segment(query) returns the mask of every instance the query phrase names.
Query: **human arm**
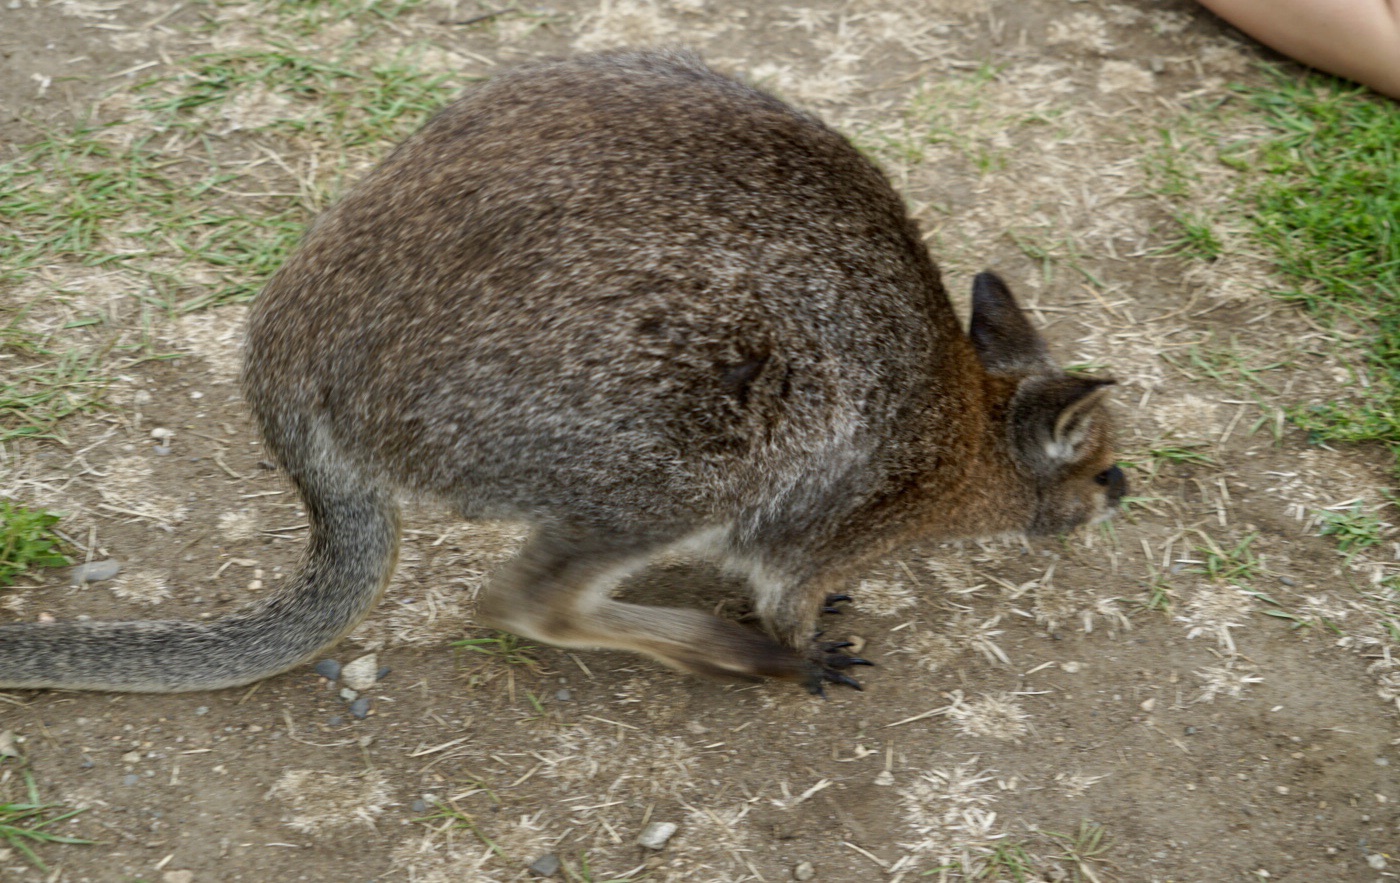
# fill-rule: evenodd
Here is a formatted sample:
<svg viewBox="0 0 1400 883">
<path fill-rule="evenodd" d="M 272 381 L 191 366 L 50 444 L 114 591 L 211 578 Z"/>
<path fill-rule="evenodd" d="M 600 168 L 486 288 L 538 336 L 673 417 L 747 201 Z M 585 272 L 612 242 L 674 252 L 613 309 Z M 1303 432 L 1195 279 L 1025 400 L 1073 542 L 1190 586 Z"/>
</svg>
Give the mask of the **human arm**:
<svg viewBox="0 0 1400 883">
<path fill-rule="evenodd" d="M 1400 0 L 1199 0 L 1203 5 L 1244 32 L 1275 49 L 1313 67 L 1354 80 L 1390 97 L 1400 99 Z"/>
</svg>

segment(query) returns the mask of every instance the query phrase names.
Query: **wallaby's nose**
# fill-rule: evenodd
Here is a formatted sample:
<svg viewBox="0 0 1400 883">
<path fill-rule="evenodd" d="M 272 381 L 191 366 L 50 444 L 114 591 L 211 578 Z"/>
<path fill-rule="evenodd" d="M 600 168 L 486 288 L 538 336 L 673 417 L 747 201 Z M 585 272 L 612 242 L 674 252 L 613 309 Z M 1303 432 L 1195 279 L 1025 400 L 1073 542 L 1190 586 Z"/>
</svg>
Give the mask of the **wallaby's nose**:
<svg viewBox="0 0 1400 883">
<path fill-rule="evenodd" d="M 1095 478 L 1096 482 L 1107 488 L 1106 494 L 1109 506 L 1117 506 L 1127 491 L 1127 483 L 1125 473 L 1116 465 L 1100 473 Z"/>
</svg>

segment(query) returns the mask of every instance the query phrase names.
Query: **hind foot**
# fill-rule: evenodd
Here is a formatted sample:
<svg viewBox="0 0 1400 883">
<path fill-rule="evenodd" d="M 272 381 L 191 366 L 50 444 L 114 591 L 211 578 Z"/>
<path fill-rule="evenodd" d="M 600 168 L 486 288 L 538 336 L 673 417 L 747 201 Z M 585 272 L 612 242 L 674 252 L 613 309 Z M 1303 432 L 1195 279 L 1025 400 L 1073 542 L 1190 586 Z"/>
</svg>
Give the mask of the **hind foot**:
<svg viewBox="0 0 1400 883">
<path fill-rule="evenodd" d="M 862 685 L 844 671 L 854 666 L 874 666 L 873 662 L 862 658 L 849 655 L 842 651 L 855 645 L 847 640 L 838 642 L 815 642 L 809 654 L 812 667 L 807 684 L 808 691 L 814 695 L 825 697 L 824 687 L 825 683 L 834 683 L 844 685 L 859 691 L 863 690 Z"/>
</svg>

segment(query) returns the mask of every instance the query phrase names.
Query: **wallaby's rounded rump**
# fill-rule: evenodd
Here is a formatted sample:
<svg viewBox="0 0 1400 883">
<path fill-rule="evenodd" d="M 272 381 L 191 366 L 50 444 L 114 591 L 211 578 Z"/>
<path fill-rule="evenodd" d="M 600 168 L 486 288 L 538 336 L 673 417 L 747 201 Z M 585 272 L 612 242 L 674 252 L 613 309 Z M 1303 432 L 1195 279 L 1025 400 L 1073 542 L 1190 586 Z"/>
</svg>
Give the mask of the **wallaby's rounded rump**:
<svg viewBox="0 0 1400 883">
<path fill-rule="evenodd" d="M 535 528 L 520 556 L 493 578 L 479 605 L 483 621 L 553 645 L 634 649 L 683 670 L 710 675 L 853 683 L 843 669 L 862 662 L 811 639 L 822 601 L 861 565 L 910 536 L 963 537 L 1064 531 L 1107 514 L 1125 491 L 1100 403 L 1108 381 L 1063 374 L 998 277 L 977 277 L 970 332 L 962 331 L 915 225 L 883 175 L 843 138 L 812 117 L 713 71 L 683 52 L 598 55 L 522 68 L 499 77 L 441 111 L 321 217 L 253 306 L 243 388 L 268 446 L 306 501 L 313 529 L 304 568 L 274 597 L 209 625 L 173 622 L 24 624 L 0 627 L 0 686 L 186 691 L 245 683 L 291 667 L 337 639 L 370 609 L 392 573 L 398 538 L 396 496 L 405 492 L 442 498 L 467 519 L 521 519 Z M 609 589 L 660 551 L 685 544 L 750 577 L 766 635 L 694 610 L 635 606 L 611 600 Z"/>
</svg>

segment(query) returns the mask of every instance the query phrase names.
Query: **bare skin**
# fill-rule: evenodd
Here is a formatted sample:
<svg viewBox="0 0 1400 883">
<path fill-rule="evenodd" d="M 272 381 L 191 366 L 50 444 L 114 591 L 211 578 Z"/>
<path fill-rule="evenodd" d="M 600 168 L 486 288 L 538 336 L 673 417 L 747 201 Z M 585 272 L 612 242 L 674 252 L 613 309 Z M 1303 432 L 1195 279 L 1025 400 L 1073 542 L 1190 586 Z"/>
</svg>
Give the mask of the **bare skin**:
<svg viewBox="0 0 1400 883">
<path fill-rule="evenodd" d="M 1199 0 L 1203 5 L 1241 30 L 1276 50 L 1318 69 L 1354 80 L 1392 98 L 1400 99 L 1400 0 Z"/>
</svg>

